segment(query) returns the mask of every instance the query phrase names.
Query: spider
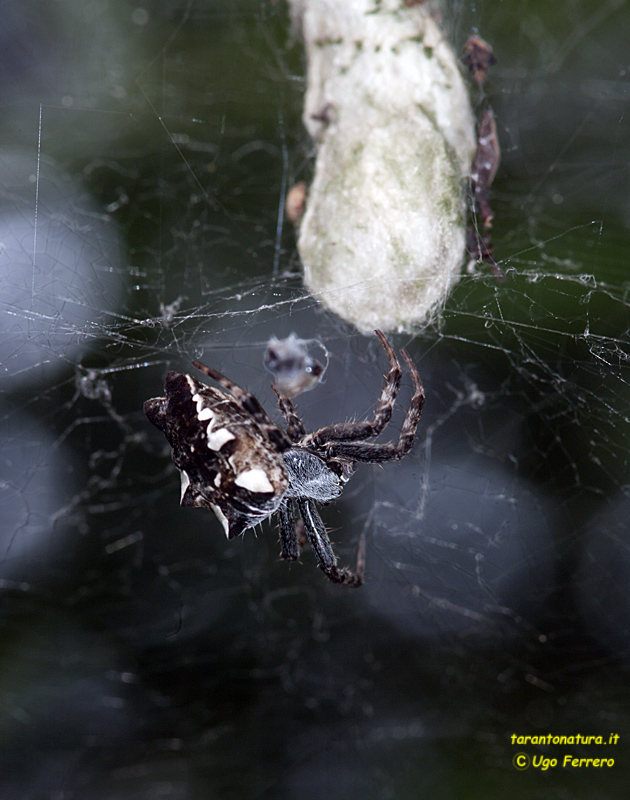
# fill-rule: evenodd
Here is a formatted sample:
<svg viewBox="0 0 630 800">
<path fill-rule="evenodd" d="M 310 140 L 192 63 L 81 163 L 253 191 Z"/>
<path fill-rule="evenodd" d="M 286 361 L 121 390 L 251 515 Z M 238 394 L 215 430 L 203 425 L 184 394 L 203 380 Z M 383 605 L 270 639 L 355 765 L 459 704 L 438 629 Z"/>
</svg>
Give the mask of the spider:
<svg viewBox="0 0 630 800">
<path fill-rule="evenodd" d="M 275 514 L 278 515 L 281 558 L 293 562 L 299 558 L 305 533 L 321 569 L 332 582 L 355 587 L 362 585 L 365 560 L 363 539 L 359 545 L 355 570 L 339 566 L 317 507 L 339 497 L 358 462 L 376 463 L 399 460 L 411 450 L 425 399 L 420 377 L 407 351 L 401 351 L 412 378 L 414 391 L 397 443 L 377 443 L 365 441 L 379 435 L 390 421 L 401 379 L 401 367 L 391 344 L 382 332 L 376 330 L 389 360 L 389 369 L 373 419 L 332 424 L 308 434 L 290 399 L 273 388 L 286 423 L 286 431 L 274 424 L 255 397 L 215 370 L 195 361 L 194 366 L 229 392 L 205 385 L 190 375 L 171 371 L 165 377 L 165 397 L 156 397 L 145 402 L 144 411 L 149 421 L 163 432 L 172 449 L 172 457 L 181 474 L 181 505 L 210 508 L 222 524 L 229 540 Z"/>
</svg>

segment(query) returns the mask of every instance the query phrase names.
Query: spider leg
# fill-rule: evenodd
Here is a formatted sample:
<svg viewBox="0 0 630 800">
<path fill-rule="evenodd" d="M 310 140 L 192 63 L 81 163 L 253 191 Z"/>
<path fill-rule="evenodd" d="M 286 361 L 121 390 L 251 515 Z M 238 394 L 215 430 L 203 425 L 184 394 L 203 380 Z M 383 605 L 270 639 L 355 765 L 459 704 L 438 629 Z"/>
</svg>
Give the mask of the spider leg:
<svg viewBox="0 0 630 800">
<path fill-rule="evenodd" d="M 296 532 L 298 544 L 299 548 L 303 549 L 308 543 L 308 538 L 303 520 L 299 517 L 296 521 Z"/>
<path fill-rule="evenodd" d="M 240 399 L 248 395 L 248 393 L 229 379 L 217 371 L 197 361 L 193 361 L 192 365 L 206 375 L 219 383 L 224 388 L 229 390 L 233 394 L 235 398 Z"/>
<path fill-rule="evenodd" d="M 281 551 L 281 557 L 288 561 L 295 561 L 299 559 L 300 553 L 300 548 L 293 511 L 293 507 L 290 501 L 281 504 L 278 510 L 279 532 Z"/>
<path fill-rule="evenodd" d="M 323 447 L 328 442 L 338 440 L 352 441 L 377 436 L 386 426 L 390 421 L 401 381 L 401 366 L 389 341 L 380 330 L 375 330 L 376 334 L 380 340 L 388 356 L 390 368 L 385 380 L 375 415 L 373 420 L 339 423 L 324 427 L 309 436 L 304 445 L 319 448 Z"/>
<path fill-rule="evenodd" d="M 322 520 L 313 501 L 300 498 L 297 503 L 311 545 L 321 569 L 331 581 L 353 587 L 358 587 L 362 585 L 365 565 L 365 543 L 363 535 L 359 542 L 356 565 L 354 571 L 347 568 L 339 568 L 329 538 Z"/>
<path fill-rule="evenodd" d="M 412 377 L 414 385 L 414 393 L 404 420 L 398 442 L 396 444 L 388 443 L 345 442 L 339 441 L 331 443 L 326 449 L 326 457 L 343 457 L 353 461 L 380 462 L 400 459 L 408 453 L 412 446 L 424 404 L 425 398 L 422 382 L 410 357 L 406 351 L 402 350 L 402 354 Z"/>
<path fill-rule="evenodd" d="M 297 414 L 291 400 L 281 395 L 278 391 L 274 383 L 271 383 L 271 387 L 278 400 L 278 405 L 287 423 L 287 433 L 292 442 L 296 442 L 306 435 L 306 430 L 301 420 Z"/>
</svg>

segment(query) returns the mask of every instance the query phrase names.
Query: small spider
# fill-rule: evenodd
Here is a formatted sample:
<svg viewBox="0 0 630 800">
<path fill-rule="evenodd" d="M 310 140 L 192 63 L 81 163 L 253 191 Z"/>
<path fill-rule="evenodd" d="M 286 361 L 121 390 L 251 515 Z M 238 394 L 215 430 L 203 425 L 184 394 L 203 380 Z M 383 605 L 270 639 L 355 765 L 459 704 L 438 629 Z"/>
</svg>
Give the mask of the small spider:
<svg viewBox="0 0 630 800">
<path fill-rule="evenodd" d="M 300 340 L 293 332 L 286 339 L 278 340 L 274 335 L 270 339 L 263 357 L 263 364 L 274 376 L 273 387 L 276 394 L 291 399 L 303 392 L 310 391 L 322 380 L 325 368 L 309 354 L 307 348 L 313 341 Z M 328 353 L 320 342 L 315 341 L 326 354 L 326 360 L 328 364 Z"/>
<path fill-rule="evenodd" d="M 172 457 L 182 476 L 181 505 L 210 508 L 222 524 L 229 540 L 273 515 L 278 513 L 281 557 L 291 562 L 299 559 L 304 529 L 321 569 L 332 582 L 358 587 L 363 583 L 364 549 L 361 541 L 354 571 L 339 566 L 316 505 L 339 497 L 358 462 L 376 463 L 401 459 L 408 453 L 413 443 L 425 399 L 421 380 L 407 352 L 401 351 L 413 380 L 414 393 L 397 443 L 374 443 L 363 440 L 378 436 L 390 421 L 401 379 L 401 368 L 391 344 L 381 331 L 376 330 L 378 336 L 387 354 L 390 366 L 373 420 L 332 424 L 308 434 L 289 399 L 276 393 L 279 407 L 286 421 L 286 431 L 272 422 L 256 398 L 216 371 L 195 361 L 194 366 L 231 393 L 203 384 L 188 374 L 170 371 L 165 378 L 165 396 L 145 401 L 144 411 L 150 422 L 163 432 L 172 449 Z"/>
</svg>

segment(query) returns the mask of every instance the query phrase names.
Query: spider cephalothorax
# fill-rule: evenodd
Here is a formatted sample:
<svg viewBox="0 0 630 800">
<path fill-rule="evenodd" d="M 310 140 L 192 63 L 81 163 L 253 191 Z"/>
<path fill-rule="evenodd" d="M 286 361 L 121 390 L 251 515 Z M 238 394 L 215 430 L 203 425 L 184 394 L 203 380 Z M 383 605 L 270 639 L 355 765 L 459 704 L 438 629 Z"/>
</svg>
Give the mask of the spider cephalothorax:
<svg viewBox="0 0 630 800">
<path fill-rule="evenodd" d="M 231 393 L 207 386 L 186 373 L 168 372 L 165 381 L 165 396 L 145 401 L 144 410 L 148 420 L 164 433 L 172 449 L 172 457 L 181 474 L 182 486 L 181 505 L 211 508 L 220 521 L 229 540 L 277 512 L 279 520 L 281 556 L 288 561 L 298 560 L 300 553 L 300 538 L 296 529 L 296 511 L 320 566 L 330 581 L 360 587 L 363 578 L 364 556 L 360 546 L 355 571 L 338 567 L 329 538 L 317 509 L 317 503 L 326 503 L 338 497 L 352 474 L 356 462 L 374 463 L 400 459 L 410 451 L 424 403 L 424 393 L 419 376 L 407 352 L 401 351 L 413 380 L 414 393 L 397 443 L 378 443 L 364 441 L 378 435 L 390 421 L 401 379 L 401 369 L 392 346 L 382 332 L 375 331 L 388 355 L 390 367 L 373 420 L 338 423 L 307 433 L 290 400 L 277 394 L 279 407 L 287 423 L 286 431 L 272 422 L 256 398 L 216 371 L 197 362 L 192 364 Z"/>
</svg>

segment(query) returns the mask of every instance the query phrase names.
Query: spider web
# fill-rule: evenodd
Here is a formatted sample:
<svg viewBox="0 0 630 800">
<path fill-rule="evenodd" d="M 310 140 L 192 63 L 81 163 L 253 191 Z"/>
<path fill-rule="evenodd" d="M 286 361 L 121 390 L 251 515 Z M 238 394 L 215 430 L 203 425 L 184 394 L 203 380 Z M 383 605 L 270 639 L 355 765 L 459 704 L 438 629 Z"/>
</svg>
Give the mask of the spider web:
<svg viewBox="0 0 630 800">
<path fill-rule="evenodd" d="M 341 563 L 352 564 L 360 534 L 367 540 L 366 586 L 355 592 L 327 584 L 308 548 L 297 565 L 282 563 L 273 523 L 228 544 L 214 516 L 178 505 L 178 482 L 166 445 L 141 414 L 143 400 L 161 393 L 164 374 L 200 359 L 249 389 L 276 414 L 262 355 L 271 335 L 319 339 L 331 356 L 323 384 L 295 401 L 307 428 L 372 414 L 387 364 L 381 346 L 321 308 L 303 289 L 293 230 L 282 213 L 288 188 L 312 175 L 314 150 L 301 124 L 304 58 L 283 4 L 268 2 L 64 3 L 43 10 L 37 3 L 5 3 L 1 171 L 2 468 L 3 758 L 0 782 L 6 796 L 61 798 L 323 797 L 332 791 L 360 797 L 475 796 L 539 797 L 620 796 L 628 780 L 628 598 L 629 309 L 627 7 L 623 2 L 452 2 L 442 22 L 457 49 L 475 31 L 492 44 L 498 60 L 478 101 L 495 109 L 503 160 L 492 190 L 494 249 L 506 281 L 481 264 L 465 271 L 436 322 L 413 335 L 392 337 L 396 349 L 408 349 L 423 379 L 428 399 L 413 453 L 398 464 L 360 467 L 339 501 L 321 510 Z M 537 779 L 511 765 L 517 750 L 553 758 L 614 756 L 615 766 L 604 770 L 551 768 Z M 622 736 L 613 746 L 512 747 L 510 735 L 603 735 Z M 407 374 L 387 438 L 395 439 L 412 392 Z"/>
</svg>

